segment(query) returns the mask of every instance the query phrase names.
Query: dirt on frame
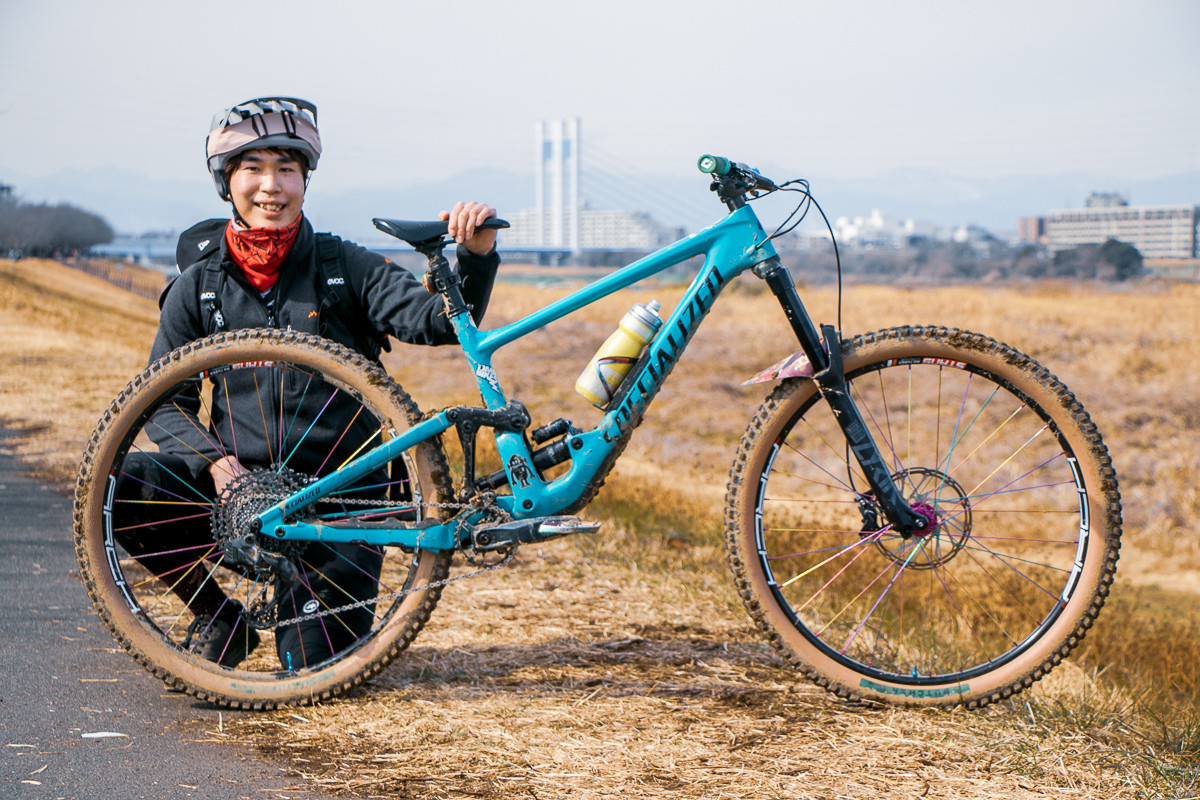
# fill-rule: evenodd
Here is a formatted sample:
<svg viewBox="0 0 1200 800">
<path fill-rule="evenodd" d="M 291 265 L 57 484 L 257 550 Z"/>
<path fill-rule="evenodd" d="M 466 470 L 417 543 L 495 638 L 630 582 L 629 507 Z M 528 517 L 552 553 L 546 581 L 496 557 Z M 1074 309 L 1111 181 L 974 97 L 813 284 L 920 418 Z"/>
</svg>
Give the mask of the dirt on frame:
<svg viewBox="0 0 1200 800">
<path fill-rule="evenodd" d="M 786 352 L 781 315 L 751 279 L 741 279 L 702 329 L 589 515 L 604 523 L 604 538 L 560 540 L 520 551 L 514 566 L 452 586 L 412 650 L 365 688 L 327 705 L 261 714 L 226 714 L 212 738 L 249 743 L 284 760 L 295 776 L 297 797 L 309 788 L 344 797 L 1191 797 L 1200 793 L 1200 724 L 1196 715 L 1200 546 L 1190 530 L 1200 504 L 1193 478 L 1200 466 L 1199 286 L 1150 282 L 1127 287 L 1054 284 L 926 289 L 856 287 L 847 294 L 845 331 L 859 331 L 907 322 L 961 325 L 1002 339 L 1042 360 L 1080 396 L 1104 433 L 1121 479 L 1127 522 L 1115 595 L 1081 649 L 1032 691 L 980 712 L 907 710 L 848 704 L 793 678 L 751 627 L 724 565 L 717 510 L 734 446 L 763 393 L 737 384 Z M 108 399 L 144 364 L 156 318 L 154 305 L 50 262 L 0 262 L 0 422 L 26 433 L 19 452 L 45 476 L 67 486 L 84 441 Z M 569 391 L 574 376 L 630 303 L 654 295 L 670 306 L 680 290 L 658 287 L 622 293 L 501 353 L 495 366 L 513 395 L 526 401 L 540 422 L 560 413 L 588 425 L 597 413 Z M 388 367 L 425 409 L 472 400 L 470 377 L 452 350 L 397 348 Z M 566 289 L 500 285 L 487 324 L 505 323 L 560 295 Z M 824 289 L 802 293 L 816 320 L 833 321 L 834 294 Z"/>
</svg>

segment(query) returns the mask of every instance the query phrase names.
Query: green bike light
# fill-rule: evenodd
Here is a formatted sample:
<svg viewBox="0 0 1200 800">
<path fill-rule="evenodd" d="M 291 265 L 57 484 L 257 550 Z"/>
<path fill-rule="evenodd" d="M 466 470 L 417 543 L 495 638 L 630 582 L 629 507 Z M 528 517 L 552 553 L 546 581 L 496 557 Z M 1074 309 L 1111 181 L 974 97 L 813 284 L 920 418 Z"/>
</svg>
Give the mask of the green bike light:
<svg viewBox="0 0 1200 800">
<path fill-rule="evenodd" d="M 728 174 L 731 164 L 727 158 L 709 155 L 704 155 L 699 158 L 697 164 L 700 171 L 707 174 L 723 175 Z"/>
</svg>

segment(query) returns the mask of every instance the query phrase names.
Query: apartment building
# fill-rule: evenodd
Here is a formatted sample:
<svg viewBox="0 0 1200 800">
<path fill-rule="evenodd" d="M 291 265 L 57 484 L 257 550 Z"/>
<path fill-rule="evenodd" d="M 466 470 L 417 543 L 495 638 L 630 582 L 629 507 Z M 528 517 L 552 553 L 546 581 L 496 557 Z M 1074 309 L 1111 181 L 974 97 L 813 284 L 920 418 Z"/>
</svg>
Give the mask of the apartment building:
<svg viewBox="0 0 1200 800">
<path fill-rule="evenodd" d="M 1118 196 L 1110 194 L 1092 194 L 1083 209 L 1049 211 L 1044 219 L 1044 243 L 1053 251 L 1115 239 L 1135 246 L 1145 258 L 1192 259 L 1200 257 L 1200 229 L 1200 205 L 1131 206 Z M 1036 229 L 1026 223 L 1022 232 Z"/>
</svg>

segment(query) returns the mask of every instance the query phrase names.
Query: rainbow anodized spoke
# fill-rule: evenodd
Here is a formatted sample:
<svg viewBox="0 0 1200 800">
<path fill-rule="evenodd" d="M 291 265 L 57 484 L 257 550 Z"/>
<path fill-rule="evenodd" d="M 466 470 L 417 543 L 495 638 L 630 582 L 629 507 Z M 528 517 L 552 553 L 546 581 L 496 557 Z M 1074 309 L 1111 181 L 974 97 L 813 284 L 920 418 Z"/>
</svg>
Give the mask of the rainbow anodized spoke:
<svg viewBox="0 0 1200 800">
<path fill-rule="evenodd" d="M 317 469 L 315 470 L 314 475 L 321 475 L 323 470 L 329 459 L 333 454 L 341 443 L 345 436 L 353 426 L 363 409 L 361 404 L 356 410 L 353 416 L 344 428 L 337 439 L 329 449 L 325 457 Z"/>
<path fill-rule="evenodd" d="M 850 545 L 840 549 L 828 558 L 800 573 L 794 576 L 782 584 L 780 584 L 780 588 L 785 588 L 796 581 L 805 577 L 826 564 L 851 551 L 876 541 L 885 531 L 881 530 Z"/>
<path fill-rule="evenodd" d="M 269 463 L 275 464 L 275 459 L 272 448 L 270 435 L 268 427 L 267 415 L 262 403 L 262 392 L 258 382 L 258 369 L 252 371 L 253 378 L 255 386 L 255 395 L 258 405 L 263 426 L 264 441 L 267 447 Z"/>
<path fill-rule="evenodd" d="M 860 591 L 860 595 L 873 585 L 892 567 L 896 567 L 896 573 L 884 588 L 879 596 L 838 652 L 844 654 L 857 637 L 867 622 L 871 618 L 881 602 L 885 599 L 916 553 L 923 548 L 925 538 L 913 545 L 910 552 L 903 562 L 890 564 L 866 586 Z"/>
<path fill-rule="evenodd" d="M 164 487 L 148 483 L 140 478 L 123 471 L 119 474 L 124 478 L 162 492 L 170 497 L 174 497 L 181 501 L 194 503 L 198 507 L 207 507 L 211 509 L 212 499 L 194 485 L 191 479 L 183 477 L 163 464 L 159 457 L 160 453 L 143 450 L 140 446 L 135 444 L 133 449 L 138 453 L 147 457 L 157 466 L 177 480 L 179 484 L 186 487 L 193 492 L 200 498 L 200 502 L 190 501 L 176 493 L 167 491 Z"/>
<path fill-rule="evenodd" d="M 314 418 L 305 431 L 300 437 L 295 446 L 284 460 L 284 467 L 289 462 L 299 448 L 303 445 L 313 428 L 321 418 L 339 392 L 339 390 L 335 388 L 325 402 L 320 411 Z"/>
</svg>

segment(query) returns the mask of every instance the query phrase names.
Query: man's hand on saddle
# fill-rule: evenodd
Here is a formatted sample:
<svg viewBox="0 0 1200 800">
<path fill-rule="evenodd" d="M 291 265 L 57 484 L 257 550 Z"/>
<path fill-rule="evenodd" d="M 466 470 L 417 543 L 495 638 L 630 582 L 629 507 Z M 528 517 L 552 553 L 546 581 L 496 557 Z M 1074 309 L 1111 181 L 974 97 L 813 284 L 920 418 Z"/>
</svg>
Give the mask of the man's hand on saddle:
<svg viewBox="0 0 1200 800">
<path fill-rule="evenodd" d="M 480 230 L 476 227 L 486 220 L 497 216 L 496 209 L 485 204 L 474 202 L 465 203 L 460 201 L 455 204 L 452 210 L 439 212 L 438 218 L 448 222 L 448 233 L 457 242 L 476 255 L 488 255 L 495 245 L 497 231 L 493 229 Z"/>
</svg>

